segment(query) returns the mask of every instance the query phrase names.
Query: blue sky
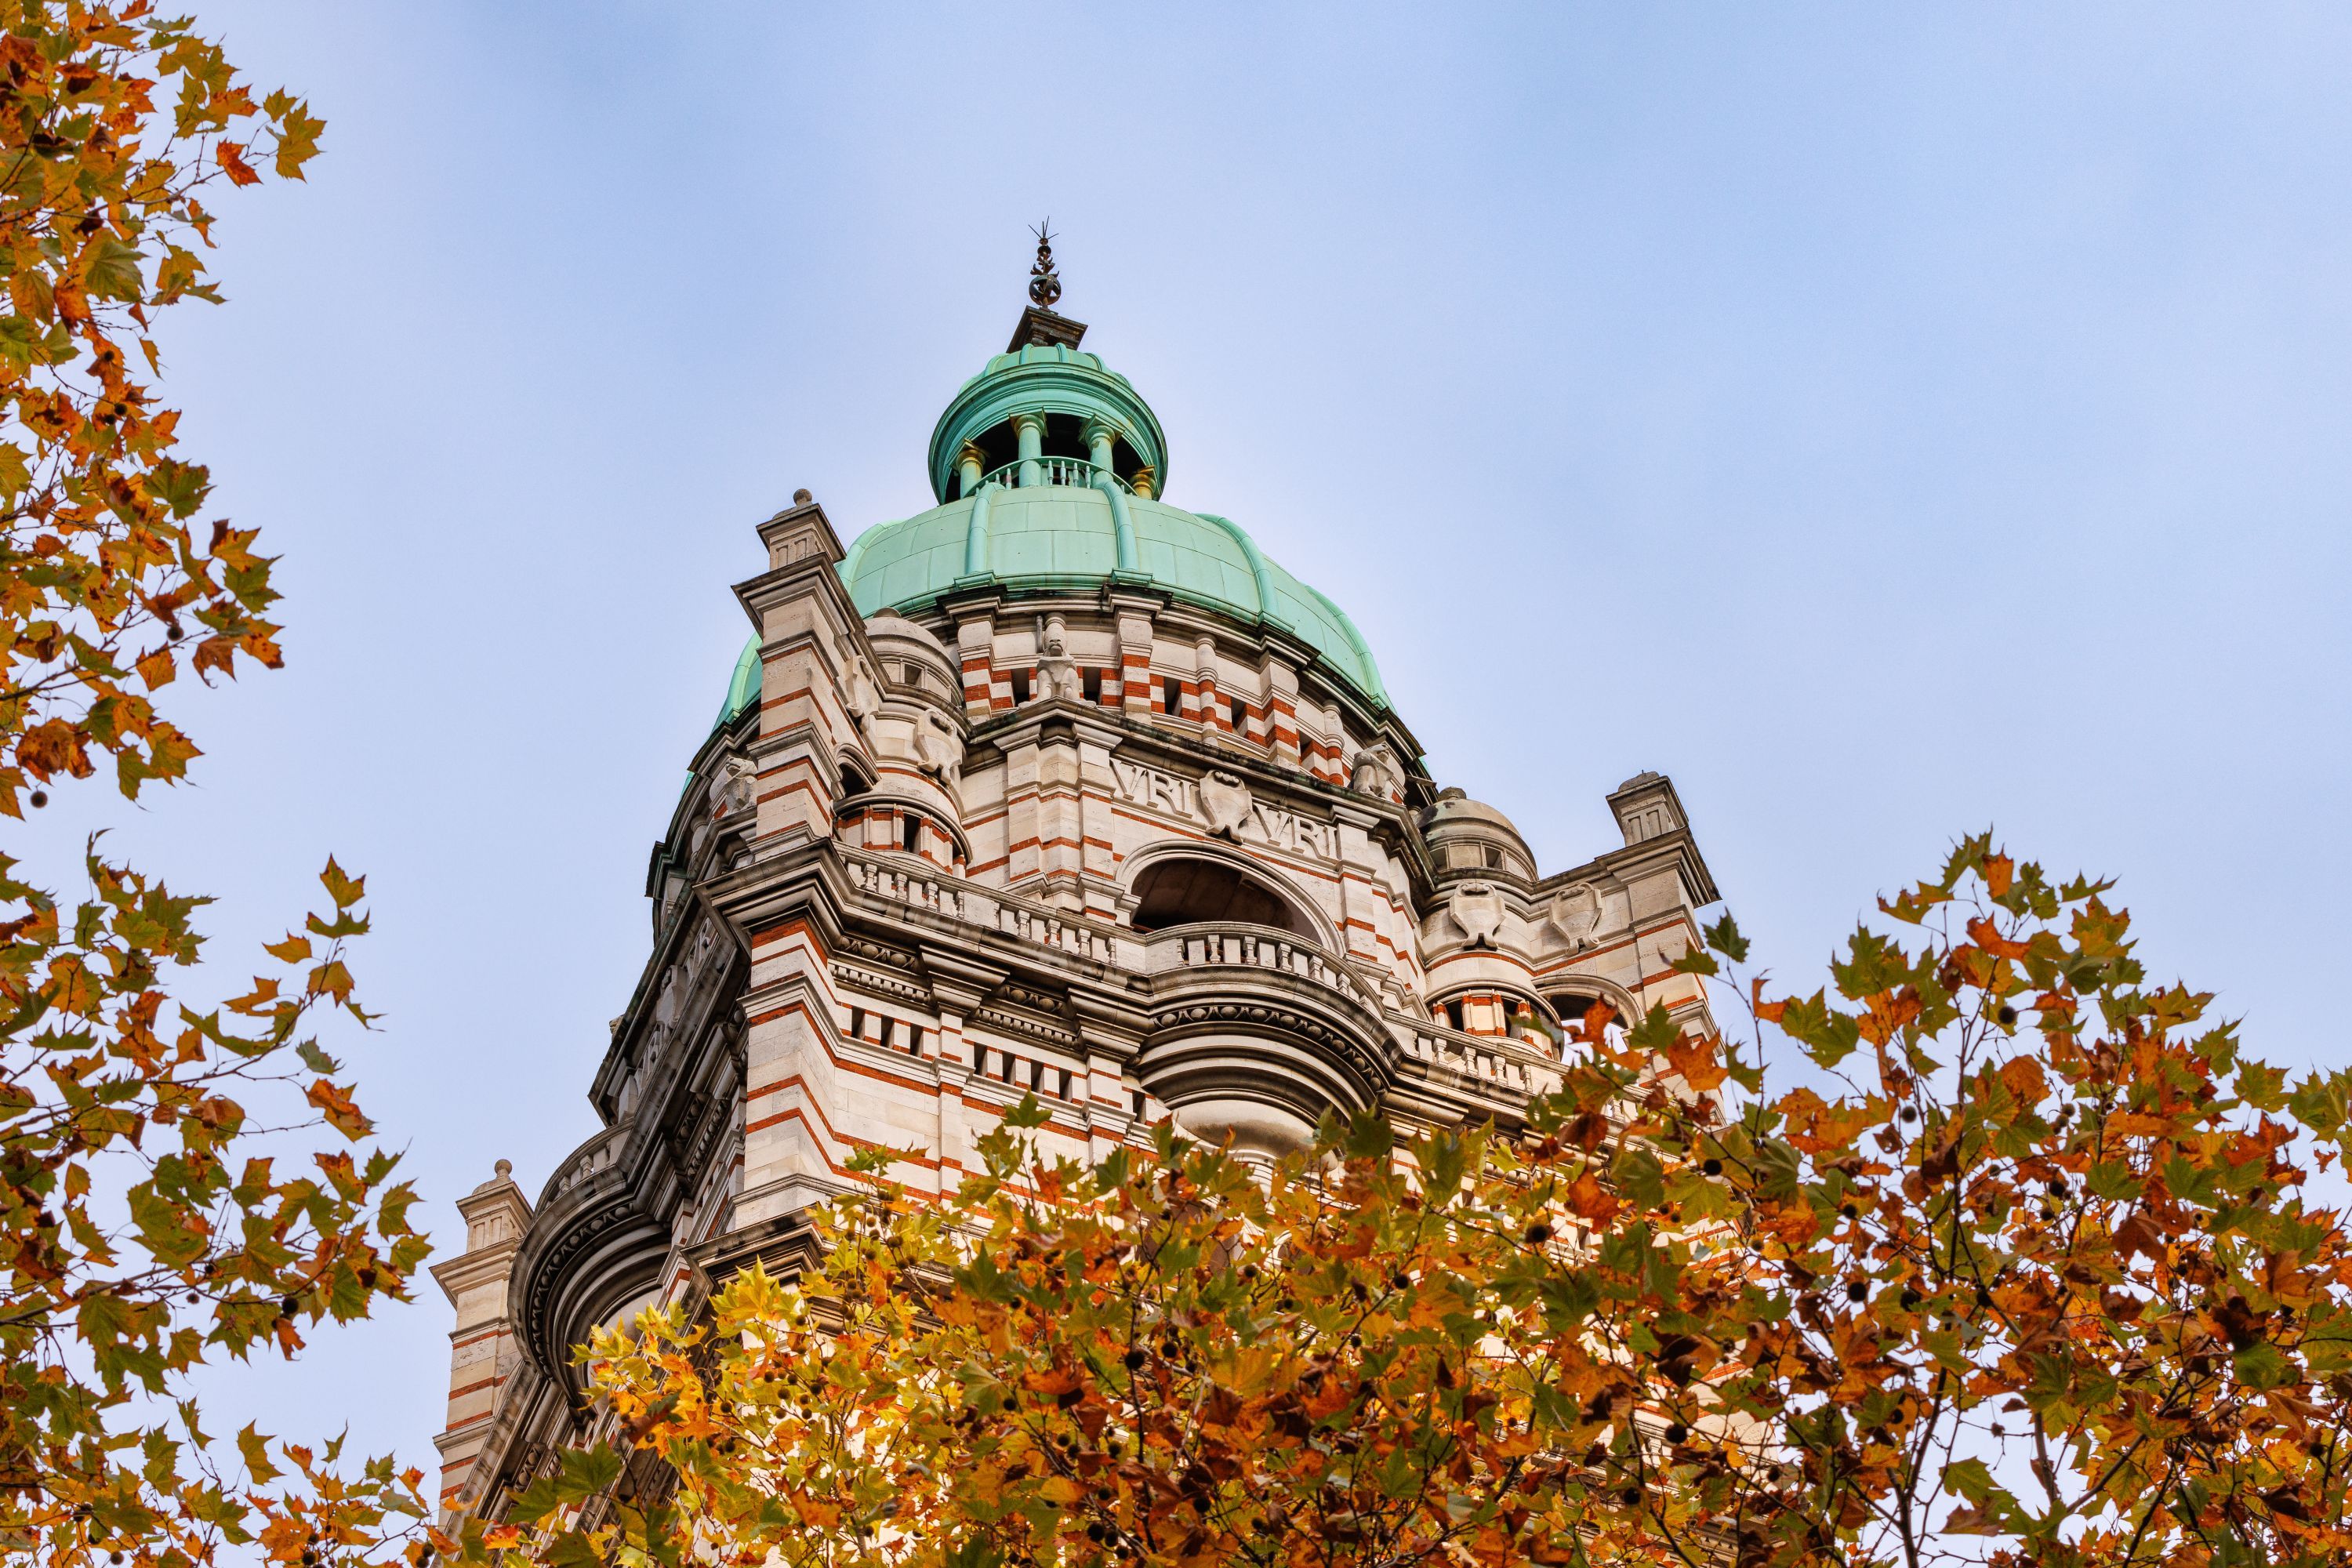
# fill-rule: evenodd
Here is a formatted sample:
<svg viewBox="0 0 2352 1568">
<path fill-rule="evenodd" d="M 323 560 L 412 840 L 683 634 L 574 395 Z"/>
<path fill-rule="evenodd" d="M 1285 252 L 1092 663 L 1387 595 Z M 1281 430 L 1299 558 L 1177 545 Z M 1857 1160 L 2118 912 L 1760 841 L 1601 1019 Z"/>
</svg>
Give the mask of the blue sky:
<svg viewBox="0 0 2352 1568">
<path fill-rule="evenodd" d="M 645 954 L 644 865 L 748 627 L 728 588 L 761 566 L 751 525 L 805 485 L 845 535 L 927 505 L 922 456 L 933 418 L 1018 315 L 1033 221 L 1052 215 L 1072 314 L 1154 405 L 1171 436 L 1170 500 L 1230 515 L 1356 618 L 1437 776 L 1512 814 L 1549 870 L 1608 847 L 1607 789 L 1645 766 L 1674 775 L 1717 879 L 1780 976 L 1807 984 L 1860 911 L 1988 822 L 2021 854 L 2119 877 L 2153 967 L 2216 990 L 2273 1060 L 2341 1063 L 2333 921 L 2352 863 L 2346 808 L 2347 497 L 2352 473 L 2352 13 L 2316 5 L 1234 8 L 208 4 L 199 13 L 258 82 L 305 91 L 330 126 L 309 184 L 226 200 L 218 268 L 232 302 L 170 328 L 170 385 L 224 506 L 283 555 L 289 668 L 180 709 L 207 752 L 193 785 L 134 812 L 61 801 L 50 834 L 104 821 L 143 862 L 215 894 L 223 973 L 297 913 L 326 854 L 369 874 L 377 928 L 354 964 L 385 1028 L 351 1048 L 370 1109 L 409 1155 L 436 1231 L 457 1237 L 450 1199 L 507 1156 L 530 1191 L 593 1124 L 583 1092 Z M 289 1432 L 336 1422 L 430 1468 L 446 1376 L 446 1308 L 435 1295 L 238 1394 Z"/>
</svg>

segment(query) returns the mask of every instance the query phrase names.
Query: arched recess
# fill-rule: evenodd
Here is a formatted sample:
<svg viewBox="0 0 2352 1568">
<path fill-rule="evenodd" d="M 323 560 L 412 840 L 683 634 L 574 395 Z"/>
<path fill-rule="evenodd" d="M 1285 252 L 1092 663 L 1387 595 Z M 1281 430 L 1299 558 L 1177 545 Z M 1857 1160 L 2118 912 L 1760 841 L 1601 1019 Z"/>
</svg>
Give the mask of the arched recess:
<svg viewBox="0 0 2352 1568">
<path fill-rule="evenodd" d="M 1604 1001 L 1612 1007 L 1620 1022 L 1630 1027 L 1643 1015 L 1634 994 L 1617 983 L 1596 976 L 1577 974 L 1570 976 L 1547 978 L 1538 982 L 1543 997 L 1574 1042 L 1586 1012 L 1593 1001 Z"/>
<path fill-rule="evenodd" d="M 1550 992 L 1539 992 L 1526 985 L 1488 981 L 1465 981 L 1431 993 L 1428 999 L 1433 1009 L 1450 1012 L 1459 1008 L 1466 999 L 1477 996 L 1505 997 L 1514 1004 L 1525 1004 L 1539 1017 L 1557 1026 L 1564 1021 Z M 1454 1024 L 1454 1028 L 1464 1027 L 1463 1024 Z"/>
<path fill-rule="evenodd" d="M 1300 936 L 1328 951 L 1335 943 L 1330 919 L 1277 873 L 1247 857 L 1214 844 L 1185 841 L 1139 853 L 1127 867 L 1127 889 L 1133 901 L 1129 921 L 1139 932 L 1162 930 L 1183 924 L 1234 921 L 1273 927 Z"/>
<path fill-rule="evenodd" d="M 542 1193 L 516 1258 L 509 1282 L 509 1312 L 519 1323 L 525 1346 L 547 1375 L 576 1395 L 584 1390 L 584 1375 L 570 1352 L 624 1306 L 655 1286 L 672 1237 L 668 1226 L 658 1224 L 642 1208 L 626 1168 L 634 1123 L 622 1123 L 593 1136 L 558 1166 Z"/>
</svg>

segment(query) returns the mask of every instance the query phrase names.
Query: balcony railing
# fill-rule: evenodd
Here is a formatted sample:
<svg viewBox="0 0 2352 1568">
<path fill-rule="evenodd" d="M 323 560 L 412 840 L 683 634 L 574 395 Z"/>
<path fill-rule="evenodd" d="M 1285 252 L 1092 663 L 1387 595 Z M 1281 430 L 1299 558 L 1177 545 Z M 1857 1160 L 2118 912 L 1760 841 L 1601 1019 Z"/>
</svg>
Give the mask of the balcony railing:
<svg viewBox="0 0 2352 1568">
<path fill-rule="evenodd" d="M 867 893 L 971 923 L 1115 967 L 1134 968 L 1138 955 L 1133 936 L 1043 905 L 1030 905 L 1013 896 L 992 891 L 908 857 L 881 858 L 844 851 L 841 858 L 853 885 Z"/>
<path fill-rule="evenodd" d="M 983 477 L 982 483 L 994 482 L 1006 488 L 1021 488 L 1024 484 L 1093 488 L 1097 474 L 1109 478 L 1121 490 L 1132 495 L 1132 485 L 1108 468 L 1097 465 L 1086 458 L 1065 457 L 1043 457 L 1014 460 L 992 470 Z"/>
<path fill-rule="evenodd" d="M 1360 1004 L 1377 1008 L 1377 1002 L 1356 978 L 1311 941 L 1275 928 L 1221 921 L 1178 925 L 1155 931 L 1145 937 L 1145 969 L 1155 975 L 1209 968 L 1248 968 L 1283 972 L 1340 993 Z"/>
<path fill-rule="evenodd" d="M 1501 1037 L 1467 1035 L 1441 1026 L 1390 1015 L 1390 1019 L 1406 1052 L 1424 1062 L 1465 1079 L 1479 1080 L 1514 1093 L 1534 1094 L 1552 1092 L 1559 1087 L 1559 1072 L 1549 1054 Z"/>
</svg>

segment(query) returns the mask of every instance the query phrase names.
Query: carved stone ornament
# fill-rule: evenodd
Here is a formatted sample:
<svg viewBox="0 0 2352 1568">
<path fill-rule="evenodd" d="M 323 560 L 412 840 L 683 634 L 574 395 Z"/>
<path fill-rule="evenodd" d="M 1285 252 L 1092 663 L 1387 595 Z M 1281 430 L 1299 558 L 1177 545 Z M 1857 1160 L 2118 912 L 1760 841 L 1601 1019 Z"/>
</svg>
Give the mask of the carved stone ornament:
<svg viewBox="0 0 2352 1568">
<path fill-rule="evenodd" d="M 713 794 L 714 815 L 724 816 L 750 807 L 754 802 L 756 791 L 756 768 L 748 759 L 738 757 L 728 761 L 719 787 Z"/>
<path fill-rule="evenodd" d="M 1355 794 L 1386 801 L 1394 800 L 1402 786 L 1401 773 L 1386 746 L 1372 746 L 1360 752 L 1355 758 L 1349 780 L 1349 789 Z"/>
<path fill-rule="evenodd" d="M 1601 919 L 1602 908 L 1600 892 L 1589 883 L 1579 883 L 1560 890 L 1553 900 L 1549 911 L 1549 923 L 1573 952 L 1592 944 Z"/>
<path fill-rule="evenodd" d="M 1493 946 L 1503 922 L 1505 910 L 1502 893 L 1491 882 L 1471 881 L 1459 885 L 1450 900 L 1449 914 L 1465 933 L 1470 946 Z"/>
<path fill-rule="evenodd" d="M 925 773 L 937 777 L 945 787 L 955 788 L 959 784 L 964 749 L 961 736 L 939 715 L 926 709 L 914 731 L 912 748 L 917 765 Z"/>
<path fill-rule="evenodd" d="M 676 1023 L 681 1009 L 682 988 L 678 967 L 674 963 L 664 972 L 653 1014 L 652 1036 L 657 1040 L 666 1036 Z"/>
<path fill-rule="evenodd" d="M 1196 790 L 1201 814 L 1213 835 L 1238 840 L 1240 827 L 1249 819 L 1254 801 L 1246 784 L 1237 775 L 1220 770 L 1211 770 L 1200 781 Z"/>
<path fill-rule="evenodd" d="M 862 731 L 880 709 L 881 700 L 879 689 L 861 658 L 854 658 L 845 666 L 842 685 L 844 704 Z"/>
<path fill-rule="evenodd" d="M 1069 701 L 1081 700 L 1082 680 L 1076 662 L 1067 652 L 1065 627 L 1060 616 L 1054 616 L 1041 624 L 1039 637 L 1041 650 L 1036 665 L 1042 697 Z"/>
</svg>

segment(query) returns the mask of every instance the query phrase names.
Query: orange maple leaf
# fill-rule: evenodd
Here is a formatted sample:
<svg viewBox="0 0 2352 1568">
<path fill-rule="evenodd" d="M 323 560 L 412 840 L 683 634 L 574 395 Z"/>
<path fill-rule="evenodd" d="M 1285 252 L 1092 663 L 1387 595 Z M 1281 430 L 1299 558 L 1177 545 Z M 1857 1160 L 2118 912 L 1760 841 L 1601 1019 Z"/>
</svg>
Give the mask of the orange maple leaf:
<svg viewBox="0 0 2352 1568">
<path fill-rule="evenodd" d="M 1586 1171 L 1562 1194 L 1562 1200 L 1572 1213 L 1595 1224 L 1606 1224 L 1622 1205 L 1595 1177 L 1591 1172 Z"/>
<path fill-rule="evenodd" d="M 215 146 L 215 162 L 228 174 L 234 184 L 240 185 L 259 184 L 261 177 L 244 159 L 242 147 L 237 143 L 223 141 Z"/>
<path fill-rule="evenodd" d="M 1970 941 L 1981 949 L 1996 957 L 2013 960 L 2024 958 L 2029 951 L 2028 943 L 2012 940 L 2003 935 L 1995 922 L 1988 917 L 1979 916 L 1969 921 L 1966 930 Z"/>
<path fill-rule="evenodd" d="M 1666 1047 L 1664 1054 L 1672 1069 L 1695 1090 L 1705 1092 L 1720 1085 L 1728 1074 L 1721 1062 L 1716 1040 L 1701 1033 L 1685 1033 Z"/>
</svg>

